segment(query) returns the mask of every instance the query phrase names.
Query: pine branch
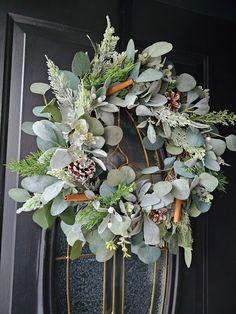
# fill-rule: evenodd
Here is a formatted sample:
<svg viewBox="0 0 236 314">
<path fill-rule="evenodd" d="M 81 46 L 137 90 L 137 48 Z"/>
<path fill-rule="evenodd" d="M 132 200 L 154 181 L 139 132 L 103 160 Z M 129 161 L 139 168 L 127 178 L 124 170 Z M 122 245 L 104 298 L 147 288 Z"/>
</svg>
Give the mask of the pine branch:
<svg viewBox="0 0 236 314">
<path fill-rule="evenodd" d="M 38 160 L 44 152 L 38 151 L 37 152 L 33 152 L 26 156 L 25 159 L 19 161 L 13 160 L 7 165 L 7 168 L 11 170 L 12 172 L 16 172 L 20 174 L 22 176 L 34 176 L 43 175 L 47 173 L 48 168 L 50 161 L 50 156 L 45 157 L 43 161 L 39 162 Z"/>
</svg>

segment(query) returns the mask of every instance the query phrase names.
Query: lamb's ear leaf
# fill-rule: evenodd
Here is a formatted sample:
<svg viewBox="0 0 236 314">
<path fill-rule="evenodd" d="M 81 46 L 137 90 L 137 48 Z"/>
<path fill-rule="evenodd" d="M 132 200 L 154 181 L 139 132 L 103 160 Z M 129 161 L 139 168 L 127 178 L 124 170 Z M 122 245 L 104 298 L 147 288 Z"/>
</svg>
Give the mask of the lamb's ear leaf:
<svg viewBox="0 0 236 314">
<path fill-rule="evenodd" d="M 140 74 L 136 80 L 137 83 L 147 82 L 154 81 L 161 79 L 161 78 L 163 75 L 164 74 L 160 71 L 159 71 L 151 68 L 149 69 L 148 69 L 144 71 Z"/>
<path fill-rule="evenodd" d="M 26 201 L 31 197 L 28 191 L 24 189 L 20 188 L 13 188 L 8 191 L 8 195 L 14 200 L 17 202 L 24 202 Z"/>
<path fill-rule="evenodd" d="M 188 248 L 184 248 L 184 254 L 185 262 L 187 267 L 190 268 L 192 260 L 192 249 L 187 247 Z"/>
<path fill-rule="evenodd" d="M 127 59 L 132 62 L 134 62 L 135 56 L 135 47 L 133 39 L 130 39 L 127 45 L 126 51 Z"/>
</svg>

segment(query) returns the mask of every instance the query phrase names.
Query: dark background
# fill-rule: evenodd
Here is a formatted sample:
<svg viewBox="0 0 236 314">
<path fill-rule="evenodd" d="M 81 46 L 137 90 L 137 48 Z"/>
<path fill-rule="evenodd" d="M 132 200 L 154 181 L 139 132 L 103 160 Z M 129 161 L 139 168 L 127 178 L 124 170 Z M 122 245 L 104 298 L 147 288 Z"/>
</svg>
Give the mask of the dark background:
<svg viewBox="0 0 236 314">
<path fill-rule="evenodd" d="M 219 110 L 224 108 L 235 110 L 236 97 L 235 84 L 236 63 L 235 62 L 236 6 L 234 0 L 222 1 L 186 1 L 123 0 L 80 1 L 40 1 L 36 2 L 24 0 L 0 0 L 0 86 L 1 108 L 1 165 L 11 158 L 25 155 L 33 144 L 28 137 L 21 137 L 19 130 L 22 115 L 25 120 L 32 118 L 28 106 L 34 106 L 30 102 L 34 100 L 28 91 L 29 84 L 40 79 L 46 80 L 46 71 L 43 53 L 50 47 L 52 55 L 66 68 L 78 46 L 86 49 L 88 44 L 85 40 L 85 33 L 92 34 L 97 41 L 101 38 L 105 25 L 105 15 L 109 15 L 118 34 L 121 38 L 120 47 L 124 48 L 128 38 L 132 37 L 140 48 L 160 40 L 173 42 L 174 51 L 171 57 L 178 71 L 188 71 L 194 74 L 200 83 L 211 89 L 211 109 Z M 225 170 L 230 182 L 226 194 L 216 193 L 214 203 L 209 214 L 203 215 L 193 222 L 195 242 L 193 264 L 190 270 L 186 269 L 180 256 L 177 302 L 175 309 L 176 314 L 204 313 L 215 314 L 236 314 L 236 272 L 235 227 L 236 215 L 235 170 L 235 154 L 226 152 L 224 160 L 233 165 Z M 0 313 L 33 313 L 41 313 L 36 299 L 38 295 L 36 284 L 39 278 L 38 265 L 42 243 L 41 231 L 32 224 L 30 215 L 15 218 L 15 203 L 9 200 L 6 191 L 18 183 L 18 178 L 10 174 L 5 175 L 5 168 L 1 167 L 0 221 L 2 240 L 1 244 L 0 293 Z M 24 268 L 25 260 L 31 257 L 31 268 Z M 227 134 L 235 130 L 221 129 Z M 69 46 L 67 54 L 64 50 L 65 45 Z M 22 59 L 25 63 L 24 72 L 22 68 Z M 21 48 L 26 43 L 26 49 Z M 25 55 L 21 54 L 24 49 Z"/>
</svg>

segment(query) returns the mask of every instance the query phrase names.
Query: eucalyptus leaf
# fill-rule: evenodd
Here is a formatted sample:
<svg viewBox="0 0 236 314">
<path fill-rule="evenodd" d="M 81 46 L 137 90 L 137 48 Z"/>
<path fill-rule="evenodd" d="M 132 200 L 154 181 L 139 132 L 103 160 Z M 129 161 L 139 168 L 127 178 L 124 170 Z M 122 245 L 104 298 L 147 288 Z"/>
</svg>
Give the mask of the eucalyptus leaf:
<svg viewBox="0 0 236 314">
<path fill-rule="evenodd" d="M 80 257 L 82 251 L 83 243 L 82 241 L 78 240 L 74 243 L 74 244 L 71 249 L 70 258 L 72 260 L 74 260 Z"/>
<path fill-rule="evenodd" d="M 193 201 L 197 208 L 201 213 L 205 213 L 206 212 L 210 209 L 211 205 L 212 204 L 201 201 L 197 195 L 193 194 L 192 193 L 192 197 Z"/>
<path fill-rule="evenodd" d="M 114 252 L 115 251 L 109 250 L 106 249 L 106 245 L 104 244 L 98 247 L 100 248 L 97 249 L 96 256 L 96 260 L 99 262 L 105 262 L 112 258 L 113 254 L 114 256 Z"/>
<path fill-rule="evenodd" d="M 50 212 L 50 207 L 49 205 L 45 205 L 45 206 L 35 211 L 32 217 L 33 221 L 41 227 L 41 228 L 46 229 L 50 228 L 53 224 L 54 223 L 56 218 L 51 215 Z"/>
<path fill-rule="evenodd" d="M 106 181 L 104 181 L 101 185 L 99 189 L 99 192 L 101 196 L 105 198 L 113 195 L 115 191 L 115 188 L 107 184 L 109 183 Z"/>
<path fill-rule="evenodd" d="M 218 161 L 214 160 L 216 159 L 211 156 L 214 156 L 210 153 L 214 153 L 210 151 L 206 153 L 204 161 L 205 165 L 205 167 L 209 169 L 214 171 L 218 171 L 220 170 L 220 166 L 218 162 Z"/>
<path fill-rule="evenodd" d="M 145 195 L 149 190 L 152 184 L 149 182 L 147 182 L 143 184 L 139 190 L 137 194 L 139 201 L 143 201 L 142 200 Z"/>
<path fill-rule="evenodd" d="M 203 136 L 200 131 L 196 128 L 190 127 L 188 127 L 186 131 L 186 137 L 187 143 L 191 145 L 192 146 L 196 147 L 200 147 L 204 145 L 205 144 L 205 140 Z"/>
<path fill-rule="evenodd" d="M 195 88 L 196 86 L 196 80 L 190 75 L 186 73 L 183 73 L 177 77 L 176 83 L 177 89 L 181 92 L 188 92 Z"/>
<path fill-rule="evenodd" d="M 161 56 L 165 54 L 166 54 L 171 51 L 173 47 L 172 44 L 164 41 L 159 41 L 161 42 L 157 42 L 148 47 L 143 50 L 142 54 L 145 53 L 146 53 L 152 57 L 154 58 L 157 57 Z"/>
<path fill-rule="evenodd" d="M 143 263 L 148 264 L 156 262 L 160 257 L 161 255 L 161 251 L 159 247 L 157 246 L 152 246 L 146 245 L 144 246 L 138 247 L 137 254 L 139 258 Z"/>
<path fill-rule="evenodd" d="M 107 177 L 107 181 L 108 185 L 114 187 L 120 185 L 123 180 L 123 173 L 118 169 L 113 169 L 109 171 Z"/>
<path fill-rule="evenodd" d="M 153 114 L 150 109 L 143 105 L 139 105 L 138 107 L 137 105 L 136 111 L 136 115 L 139 116 L 153 116 Z"/>
<path fill-rule="evenodd" d="M 171 145 L 167 143 L 166 145 L 166 149 L 169 154 L 174 155 L 179 155 L 183 152 L 183 148 L 182 147 L 174 146 L 176 145 Z"/>
<path fill-rule="evenodd" d="M 135 180 L 136 176 L 135 172 L 131 167 L 127 166 L 123 166 L 120 168 L 120 172 L 121 172 L 123 177 L 122 184 L 126 184 L 127 185 L 131 183 Z"/>
<path fill-rule="evenodd" d="M 226 144 L 228 149 L 232 151 L 236 151 L 236 135 L 232 134 L 230 135 L 225 138 L 226 140 Z"/>
<path fill-rule="evenodd" d="M 162 181 L 155 183 L 153 187 L 154 192 L 158 195 L 157 196 L 161 198 L 171 192 L 172 188 L 172 184 L 170 182 L 166 181 Z"/>
<path fill-rule="evenodd" d="M 187 180 L 183 178 L 179 178 L 181 179 L 177 179 L 171 182 L 173 187 L 172 192 L 175 198 L 182 200 L 187 200 L 190 194 L 190 190 L 188 180 Z"/>
<path fill-rule="evenodd" d="M 129 228 L 131 223 L 131 219 L 127 216 L 122 216 L 118 215 L 121 217 L 121 221 L 117 219 L 116 215 L 112 215 L 111 218 L 111 227 L 109 228 L 113 234 L 117 235 L 126 236 L 128 235 L 128 228 Z"/>
<path fill-rule="evenodd" d="M 212 146 L 214 152 L 217 156 L 221 156 L 225 151 L 226 147 L 226 145 L 225 141 L 224 141 L 220 139 L 216 139 L 212 138 L 210 141 L 210 145 Z"/>
<path fill-rule="evenodd" d="M 158 226 L 149 218 L 145 215 L 144 216 L 144 240 L 145 244 L 150 245 L 156 245 L 160 243 L 160 231 Z"/>
<path fill-rule="evenodd" d="M 164 169 L 167 169 L 172 167 L 176 159 L 176 157 L 168 157 L 164 159 Z"/>
<path fill-rule="evenodd" d="M 86 121 L 88 122 L 89 126 L 89 130 L 93 135 L 98 136 L 103 135 L 104 133 L 104 128 L 102 124 L 97 118 L 91 117 L 87 116 L 89 117 L 86 117 Z"/>
<path fill-rule="evenodd" d="M 20 188 L 13 188 L 8 191 L 8 193 L 9 197 L 16 201 L 17 202 L 26 202 L 29 198 L 30 200 L 31 196 L 27 190 Z"/>
<path fill-rule="evenodd" d="M 144 195 L 144 196 L 140 204 L 142 206 L 140 207 L 145 207 L 154 205 L 155 204 L 160 203 L 161 200 L 160 199 L 156 194 L 154 191 L 153 193 L 149 194 L 149 193 Z"/>
<path fill-rule="evenodd" d="M 44 106 L 37 106 L 35 107 L 34 107 L 32 111 L 33 113 L 36 117 L 45 118 L 49 119 L 50 115 L 49 113 L 43 113 L 42 110 L 46 107 Z"/>
<path fill-rule="evenodd" d="M 154 81 L 161 79 L 163 74 L 161 73 L 163 72 L 150 68 L 146 70 L 141 73 L 136 80 L 137 83 L 147 82 Z"/>
<path fill-rule="evenodd" d="M 87 53 L 81 52 L 77 52 L 74 57 L 72 63 L 72 72 L 76 75 L 80 77 L 82 77 L 89 71 L 90 67 L 90 61 Z"/>
<path fill-rule="evenodd" d="M 106 141 L 107 144 L 111 146 L 115 146 L 115 145 L 119 144 L 122 139 L 123 136 L 123 132 L 121 128 L 117 126 L 108 126 L 104 128 L 104 137 Z"/>
<path fill-rule="evenodd" d="M 50 89 L 50 85 L 49 85 L 45 83 L 41 83 L 37 82 L 32 84 L 31 83 L 30 90 L 33 94 L 34 93 L 42 95 L 46 95 L 44 94 Z"/>
<path fill-rule="evenodd" d="M 151 101 L 147 104 L 148 106 L 159 107 L 165 105 L 167 102 L 167 98 L 161 94 L 155 94 L 150 100 Z"/>
<path fill-rule="evenodd" d="M 184 163 L 178 160 L 177 159 L 174 163 L 174 168 L 175 172 L 181 176 L 189 178 L 194 178 L 194 174 L 187 170 L 189 169 L 184 165 Z"/>
<path fill-rule="evenodd" d="M 22 131 L 27 134 L 35 136 L 35 134 L 32 127 L 33 126 L 33 122 L 31 122 L 25 121 L 27 122 L 23 122 L 21 126 Z"/>
<path fill-rule="evenodd" d="M 215 190 L 219 183 L 217 178 L 210 174 L 205 172 L 202 172 L 199 177 L 199 184 L 206 188 L 207 191 L 209 192 L 213 192 Z"/>
<path fill-rule="evenodd" d="M 159 167 L 155 166 L 150 166 L 152 167 L 148 167 L 142 170 L 142 174 L 146 174 L 145 175 L 156 173 L 160 171 Z"/>
</svg>

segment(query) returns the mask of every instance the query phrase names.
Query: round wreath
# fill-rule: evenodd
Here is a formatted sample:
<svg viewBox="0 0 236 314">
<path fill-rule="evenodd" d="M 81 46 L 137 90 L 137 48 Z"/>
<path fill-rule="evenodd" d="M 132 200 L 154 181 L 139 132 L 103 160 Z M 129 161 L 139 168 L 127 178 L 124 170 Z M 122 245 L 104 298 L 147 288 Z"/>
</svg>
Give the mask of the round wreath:
<svg viewBox="0 0 236 314">
<path fill-rule="evenodd" d="M 227 110 L 209 112 L 209 91 L 199 86 L 191 75 L 185 73 L 175 75 L 173 66 L 163 56 L 172 50 L 172 44 L 165 42 L 157 42 L 143 50 L 140 54 L 136 52 L 133 40 L 129 40 L 126 51 L 120 53 L 115 50 L 118 39 L 114 34 L 114 30 L 107 17 L 108 24 L 101 44 L 92 43 L 95 53 L 91 62 L 87 53 L 77 51 L 72 62 L 72 71 L 61 71 L 47 56 L 48 76 L 50 85 L 43 83 L 35 83 L 31 85 L 31 92 L 43 95 L 45 105 L 33 108 L 33 114 L 43 119 L 36 122 L 23 122 L 22 129 L 25 133 L 35 136 L 39 151 L 30 153 L 26 158 L 20 161 L 11 161 L 8 165 L 9 169 L 26 177 L 21 180 L 21 188 L 14 188 L 9 191 L 10 197 L 23 204 L 16 213 L 34 211 L 32 220 L 45 229 L 51 227 L 57 216 L 61 221 L 61 227 L 66 236 L 68 244 L 72 247 L 71 258 L 79 256 L 82 247 L 87 241 L 98 262 L 103 262 L 111 258 L 117 249 L 121 248 L 124 257 L 130 257 L 132 253 L 136 254 L 143 263 L 154 263 L 161 255 L 161 247 L 168 246 L 170 252 L 176 254 L 179 247 L 183 247 L 187 267 L 191 265 L 192 251 L 192 237 L 189 217 L 195 217 L 209 210 L 213 197 L 212 193 L 215 189 L 224 190 L 227 181 L 221 170 L 221 165 L 227 165 L 222 158 L 225 148 L 236 151 L 236 136 L 231 134 L 226 137 L 219 134 L 216 124 L 228 125 L 236 123 L 236 115 Z M 158 158 L 156 165 L 150 165 L 147 158 L 147 169 L 133 169 L 128 162 L 117 168 L 109 161 L 111 153 L 115 151 L 122 139 L 123 132 L 116 117 L 123 108 L 131 115 L 143 144 L 145 157 L 148 151 L 158 157 L 160 150 L 165 152 L 166 159 Z M 50 88 L 55 97 L 48 102 L 45 95 Z"/>
</svg>

